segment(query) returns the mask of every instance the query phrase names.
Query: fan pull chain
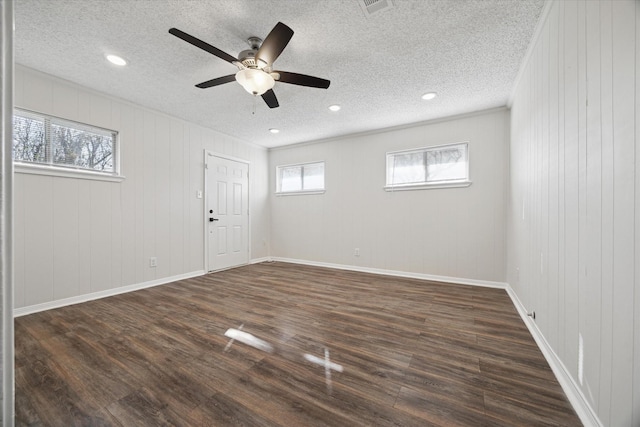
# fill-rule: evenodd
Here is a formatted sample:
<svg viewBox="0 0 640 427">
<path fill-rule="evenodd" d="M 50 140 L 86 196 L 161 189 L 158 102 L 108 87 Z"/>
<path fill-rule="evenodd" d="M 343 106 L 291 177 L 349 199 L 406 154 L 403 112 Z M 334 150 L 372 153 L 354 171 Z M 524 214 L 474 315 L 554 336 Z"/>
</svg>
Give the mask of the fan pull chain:
<svg viewBox="0 0 640 427">
<path fill-rule="evenodd" d="M 253 106 L 252 115 L 255 115 L 256 111 L 257 97 L 257 95 L 254 95 L 253 102 Z"/>
</svg>

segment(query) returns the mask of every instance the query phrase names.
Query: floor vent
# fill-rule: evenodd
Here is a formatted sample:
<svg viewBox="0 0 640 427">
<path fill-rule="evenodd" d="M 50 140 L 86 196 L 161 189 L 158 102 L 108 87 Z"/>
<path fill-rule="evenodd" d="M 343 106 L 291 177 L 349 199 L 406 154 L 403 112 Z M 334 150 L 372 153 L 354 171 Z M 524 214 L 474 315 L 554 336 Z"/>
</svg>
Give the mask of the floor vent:
<svg viewBox="0 0 640 427">
<path fill-rule="evenodd" d="M 358 4 L 359 3 L 364 13 L 367 17 L 392 8 L 393 6 L 392 0 L 358 0 Z"/>
</svg>

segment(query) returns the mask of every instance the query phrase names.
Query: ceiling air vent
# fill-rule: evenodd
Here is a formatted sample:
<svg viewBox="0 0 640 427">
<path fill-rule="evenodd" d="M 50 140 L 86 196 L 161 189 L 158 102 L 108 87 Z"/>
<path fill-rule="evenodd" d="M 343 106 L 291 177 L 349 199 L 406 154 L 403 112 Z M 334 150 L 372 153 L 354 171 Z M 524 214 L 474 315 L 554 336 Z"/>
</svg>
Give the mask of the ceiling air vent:
<svg viewBox="0 0 640 427">
<path fill-rule="evenodd" d="M 379 12 L 391 9 L 393 6 L 392 0 L 358 0 L 358 1 L 366 17 L 368 17 Z"/>
</svg>

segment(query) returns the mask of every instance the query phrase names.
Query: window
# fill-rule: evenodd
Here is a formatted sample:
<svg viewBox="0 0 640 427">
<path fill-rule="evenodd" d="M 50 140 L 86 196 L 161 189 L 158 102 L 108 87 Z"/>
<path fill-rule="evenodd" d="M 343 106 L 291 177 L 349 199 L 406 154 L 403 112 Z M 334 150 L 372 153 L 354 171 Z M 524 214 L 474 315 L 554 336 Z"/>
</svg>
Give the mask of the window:
<svg viewBox="0 0 640 427">
<path fill-rule="evenodd" d="M 387 153 L 386 164 L 387 177 L 385 189 L 389 190 L 452 187 L 470 186 L 468 171 L 468 143 L 451 144 L 397 152 Z"/>
<path fill-rule="evenodd" d="M 281 194 L 289 193 L 298 194 L 320 193 L 324 192 L 324 162 L 314 162 L 314 163 L 280 166 L 276 167 L 276 193 Z"/>
<path fill-rule="evenodd" d="M 13 118 L 14 131 L 13 138 L 13 158 L 18 166 L 32 167 L 37 173 L 64 174 L 65 171 L 71 171 L 73 175 L 78 173 L 96 176 L 118 176 L 119 168 L 117 162 L 117 132 L 57 118 L 42 114 L 16 109 Z"/>
</svg>

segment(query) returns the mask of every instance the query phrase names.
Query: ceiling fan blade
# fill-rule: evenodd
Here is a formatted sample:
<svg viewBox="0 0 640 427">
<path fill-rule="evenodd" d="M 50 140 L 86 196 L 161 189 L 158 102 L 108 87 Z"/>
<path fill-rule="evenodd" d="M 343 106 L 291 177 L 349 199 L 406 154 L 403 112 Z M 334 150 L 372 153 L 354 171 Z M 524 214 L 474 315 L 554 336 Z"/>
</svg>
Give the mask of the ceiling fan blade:
<svg viewBox="0 0 640 427">
<path fill-rule="evenodd" d="M 294 33 L 292 29 L 280 22 L 278 22 L 268 35 L 263 42 L 256 55 L 256 60 L 260 60 L 269 66 L 277 59 L 289 42 Z"/>
<path fill-rule="evenodd" d="M 238 60 L 232 56 L 209 44 L 176 28 L 170 28 L 169 33 L 185 41 L 222 59 L 230 63 L 237 62 Z"/>
<path fill-rule="evenodd" d="M 279 104 L 275 94 L 272 89 L 269 90 L 261 95 L 266 104 L 271 108 L 275 108 L 279 107 Z"/>
<path fill-rule="evenodd" d="M 295 73 L 282 71 L 273 71 L 281 76 L 276 80 L 280 82 L 298 85 L 310 87 L 327 89 L 330 85 L 330 81 L 325 79 L 307 75 Z"/>
<path fill-rule="evenodd" d="M 217 78 L 200 83 L 196 85 L 195 86 L 202 89 L 211 87 L 235 81 L 235 74 L 230 75 Z"/>
</svg>

